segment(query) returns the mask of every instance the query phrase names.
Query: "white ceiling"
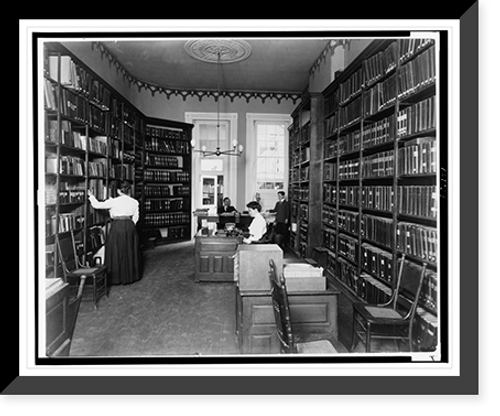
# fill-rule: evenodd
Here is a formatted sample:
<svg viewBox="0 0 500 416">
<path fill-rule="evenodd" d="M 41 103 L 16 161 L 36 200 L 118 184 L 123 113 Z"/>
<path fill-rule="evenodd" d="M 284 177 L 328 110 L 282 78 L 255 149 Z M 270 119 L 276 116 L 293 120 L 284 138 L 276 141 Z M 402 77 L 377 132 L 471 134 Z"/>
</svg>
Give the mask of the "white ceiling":
<svg viewBox="0 0 500 416">
<path fill-rule="evenodd" d="M 309 38 L 243 38 L 252 48 L 251 54 L 245 61 L 221 64 L 222 72 L 220 83 L 221 90 L 230 91 L 253 91 L 302 93 L 307 87 L 309 79 L 309 71 L 331 39 Z M 175 88 L 191 90 L 217 90 L 217 65 L 193 59 L 185 50 L 184 46 L 189 39 L 137 39 L 109 41 L 102 42 L 127 71 L 137 80 L 168 88 Z"/>
</svg>

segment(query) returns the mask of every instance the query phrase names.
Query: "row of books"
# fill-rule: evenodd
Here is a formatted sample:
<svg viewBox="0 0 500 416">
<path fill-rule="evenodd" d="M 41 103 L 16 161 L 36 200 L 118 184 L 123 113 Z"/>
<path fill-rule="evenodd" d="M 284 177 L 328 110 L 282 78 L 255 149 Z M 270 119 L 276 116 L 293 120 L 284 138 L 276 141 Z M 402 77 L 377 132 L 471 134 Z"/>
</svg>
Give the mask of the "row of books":
<svg viewBox="0 0 500 416">
<path fill-rule="evenodd" d="M 88 113 L 89 116 L 88 121 L 91 128 L 101 131 L 106 131 L 109 123 L 109 118 L 106 112 L 103 111 L 99 108 L 90 105 Z"/>
<path fill-rule="evenodd" d="M 159 182 L 190 182 L 190 173 L 187 171 L 175 170 L 167 170 L 149 169 L 144 172 L 144 180 L 148 181 Z"/>
<path fill-rule="evenodd" d="M 324 140 L 324 159 L 328 159 L 336 157 L 338 154 L 338 150 L 337 141 L 335 140 Z"/>
<path fill-rule="evenodd" d="M 66 55 L 59 56 L 57 55 L 49 55 L 46 69 L 50 78 L 64 86 L 87 95 L 90 94 L 92 80 L 90 74 L 74 61 L 70 56 Z"/>
<path fill-rule="evenodd" d="M 363 208 L 368 209 L 392 212 L 394 205 L 394 191 L 393 187 L 389 186 L 367 186 L 362 188 L 362 192 L 361 199 Z"/>
<path fill-rule="evenodd" d="M 135 177 L 135 167 L 132 165 L 123 164 L 121 165 L 115 165 L 111 166 L 109 170 L 109 174 L 110 178 L 115 179 L 122 179 L 132 181 L 134 181 Z"/>
<path fill-rule="evenodd" d="M 300 149 L 299 156 L 299 163 L 303 163 L 309 161 L 310 159 L 310 147 L 303 147 Z"/>
<path fill-rule="evenodd" d="M 363 158 L 362 175 L 363 178 L 368 178 L 389 177 L 394 175 L 395 169 L 394 150 L 389 150 L 365 157 Z"/>
<path fill-rule="evenodd" d="M 346 102 L 360 92 L 362 88 L 364 80 L 363 75 L 363 69 L 359 69 L 349 76 L 347 80 L 340 84 L 340 103 L 341 105 Z"/>
<path fill-rule="evenodd" d="M 153 155 L 146 153 L 145 160 L 145 164 L 150 166 L 154 166 L 172 168 L 183 168 L 183 158 L 179 156 L 175 156 Z"/>
<path fill-rule="evenodd" d="M 410 38 L 400 39 L 399 56 L 400 61 L 404 61 L 409 59 L 421 50 L 429 45 L 434 44 L 434 40 L 429 38 L 424 39 Z"/>
<path fill-rule="evenodd" d="M 45 204 L 48 205 L 52 205 L 57 203 L 58 193 L 57 184 L 58 183 L 53 180 L 54 181 L 46 181 L 45 186 Z"/>
<path fill-rule="evenodd" d="M 360 150 L 361 146 L 361 133 L 359 129 L 355 131 L 342 136 L 338 140 L 338 154 L 339 156 L 350 153 L 355 152 Z"/>
<path fill-rule="evenodd" d="M 397 133 L 399 137 L 415 134 L 424 131 L 436 128 L 435 105 L 435 96 L 426 99 L 397 112 Z"/>
<path fill-rule="evenodd" d="M 394 114 L 381 120 L 371 124 L 364 125 L 363 130 L 363 147 L 364 149 L 368 148 L 385 143 L 392 142 L 394 139 L 394 123 L 395 119 Z"/>
<path fill-rule="evenodd" d="M 66 89 L 62 89 L 61 92 L 62 95 L 60 112 L 65 116 L 82 123 L 87 123 L 89 119 L 89 108 L 84 98 Z"/>
<path fill-rule="evenodd" d="M 169 185 L 151 185 L 149 184 L 144 187 L 144 193 L 146 197 L 170 197 L 175 195 L 174 192 L 175 191 L 173 186 Z"/>
<path fill-rule="evenodd" d="M 334 275 L 342 282 L 348 287 L 356 293 L 359 293 L 359 276 L 356 267 L 346 260 L 340 257 L 335 261 L 331 261 L 331 266 L 334 266 Z"/>
<path fill-rule="evenodd" d="M 438 286 L 437 273 L 433 270 L 427 267 L 425 274 L 420 296 L 420 304 L 427 309 L 435 312 L 437 310 L 438 300 Z M 405 277 L 409 277 L 415 281 L 420 277 L 422 270 L 422 266 L 410 261 L 405 260 L 404 271 Z"/>
<path fill-rule="evenodd" d="M 106 172 L 107 164 L 105 160 L 104 161 L 100 161 L 88 162 L 88 175 L 92 177 L 104 177 L 106 176 Z"/>
<path fill-rule="evenodd" d="M 322 234 L 323 232 L 323 247 L 325 247 L 330 250 L 334 253 L 337 251 L 337 234 L 336 234 L 334 229 L 332 228 L 327 227 L 323 227 Z"/>
<path fill-rule="evenodd" d="M 356 264 L 357 262 L 359 246 L 357 239 L 343 234 L 339 234 L 339 242 L 338 240 L 339 247 L 338 252 L 343 256 Z"/>
<path fill-rule="evenodd" d="M 58 96 L 59 98 L 58 89 L 54 85 L 49 79 L 44 79 L 44 106 L 47 110 L 56 111 L 58 110 L 59 105 Z"/>
<path fill-rule="evenodd" d="M 86 198 L 86 193 L 84 189 L 78 189 L 76 190 L 63 190 L 59 191 L 59 203 L 62 204 L 68 204 L 81 203 L 85 202 Z"/>
<path fill-rule="evenodd" d="M 299 177 L 300 181 L 308 181 L 309 179 L 309 175 L 310 169 L 309 171 L 309 166 L 305 166 L 305 167 L 300 168 L 299 173 Z"/>
<path fill-rule="evenodd" d="M 106 186 L 104 180 L 100 179 L 90 179 L 89 182 L 89 189 L 94 195 L 98 200 L 102 200 L 106 199 L 108 194 Z"/>
<path fill-rule="evenodd" d="M 359 220 L 359 214 L 355 212 L 343 210 L 339 210 L 337 217 L 338 221 L 338 228 L 353 234 L 357 234 L 359 230 L 360 221 Z"/>
<path fill-rule="evenodd" d="M 360 159 L 354 159 L 352 160 L 348 160 L 339 162 L 339 169 L 338 174 L 339 180 L 348 180 L 355 179 L 359 178 L 360 170 Z"/>
<path fill-rule="evenodd" d="M 145 225 L 150 226 L 161 226 L 176 225 L 185 223 L 189 222 L 190 218 L 190 214 L 183 212 L 179 212 L 177 213 L 161 213 L 153 214 L 149 213 L 144 215 L 144 219 Z"/>
<path fill-rule="evenodd" d="M 384 246 L 390 249 L 393 245 L 393 228 L 392 230 L 393 223 L 392 219 L 383 218 L 370 215 L 364 213 L 361 220 L 361 235 L 366 239 Z"/>
<path fill-rule="evenodd" d="M 302 220 L 308 220 L 309 214 L 308 205 L 302 204 L 300 204 L 299 209 L 299 218 Z"/>
<path fill-rule="evenodd" d="M 294 187 L 293 189 L 292 187 L 290 194 L 290 198 L 293 200 L 303 200 L 307 201 L 309 198 L 309 188 L 302 188 Z"/>
<path fill-rule="evenodd" d="M 362 112 L 361 111 L 362 105 L 362 101 L 360 96 L 349 103 L 345 106 L 340 108 L 338 114 L 339 119 L 338 120 L 338 129 L 344 128 L 360 120 Z"/>
<path fill-rule="evenodd" d="M 427 262 L 434 263 L 437 261 L 437 229 L 435 228 L 407 222 L 400 222 L 397 224 L 396 237 L 396 247 L 399 252 L 404 253 Z"/>
<path fill-rule="evenodd" d="M 324 112 L 325 115 L 328 116 L 332 113 L 338 109 L 340 101 L 340 89 L 338 88 L 330 95 L 324 98 L 323 106 Z"/>
<path fill-rule="evenodd" d="M 340 205 L 350 206 L 355 207 L 359 206 L 359 186 L 340 186 L 338 194 L 338 201 Z M 332 204 L 337 204 L 337 189 L 335 184 L 323 183 L 323 201 Z"/>
<path fill-rule="evenodd" d="M 361 268 L 365 271 L 391 284 L 393 278 L 392 267 L 392 253 L 368 244 L 364 243 L 361 246 Z"/>
<path fill-rule="evenodd" d="M 59 173 L 67 175 L 78 176 L 84 176 L 85 172 L 85 161 L 79 157 L 69 156 L 64 155 L 60 157 Z M 57 160 L 58 159 L 54 158 L 52 163 L 47 165 L 47 172 L 50 173 L 57 173 Z M 54 163 L 56 171 L 54 172 Z"/>
<path fill-rule="evenodd" d="M 391 296 L 391 291 L 386 285 L 376 278 L 366 273 L 361 273 L 359 281 L 358 292 L 358 296 L 362 299 L 368 303 L 373 304 L 377 304 L 384 303 L 388 302 Z"/>
<path fill-rule="evenodd" d="M 322 209 L 322 222 L 326 225 L 334 227 L 336 226 L 337 220 L 336 212 L 335 208 L 328 206 L 323 206 Z"/>
<path fill-rule="evenodd" d="M 185 202 L 183 198 L 179 198 L 175 199 L 149 199 L 144 202 L 144 207 L 145 211 L 179 211 L 184 209 L 184 202 Z"/>
<path fill-rule="evenodd" d="M 291 182 L 296 182 L 300 180 L 300 169 L 298 168 L 292 168 L 290 171 L 290 178 Z"/>
<path fill-rule="evenodd" d="M 364 92 L 363 96 L 364 116 L 370 116 L 388 107 L 394 103 L 396 99 L 396 90 L 397 84 L 396 73 L 385 80 L 376 84 Z"/>
<path fill-rule="evenodd" d="M 148 125 L 146 128 L 146 135 L 151 139 L 159 138 L 162 139 L 183 140 L 185 141 L 189 139 L 185 131 L 161 127 Z"/>
<path fill-rule="evenodd" d="M 59 214 L 59 233 L 77 230 L 83 227 L 84 220 L 84 216 L 82 206 L 69 213 L 63 213 Z"/>
<path fill-rule="evenodd" d="M 309 142 L 311 137 L 311 135 L 310 122 L 307 122 L 306 124 L 301 127 L 300 132 L 299 140 L 299 144 L 303 144 Z"/>
<path fill-rule="evenodd" d="M 438 206 L 438 195 L 436 186 L 422 186 L 414 185 L 412 186 L 398 186 L 398 207 L 399 213 L 414 216 L 435 219 L 437 218 Z"/>
<path fill-rule="evenodd" d="M 163 238 L 174 239 L 183 239 L 187 237 L 188 237 L 190 232 L 189 227 L 185 226 L 169 226 L 171 227 L 162 228 L 161 233 L 162 231 L 162 236 Z"/>
<path fill-rule="evenodd" d="M 398 149 L 398 157 L 399 161 L 398 166 L 398 175 L 406 175 L 435 174 L 437 170 L 436 140 L 435 137 L 421 137 L 404 142 L 404 146 Z"/>
<path fill-rule="evenodd" d="M 160 139 L 156 137 L 151 137 L 145 141 L 145 149 L 149 151 L 153 151 L 158 152 L 176 154 L 190 154 L 190 145 L 188 142 L 168 140 Z"/>
<path fill-rule="evenodd" d="M 386 49 L 375 54 L 363 62 L 364 84 L 372 84 L 395 68 L 397 63 L 397 42 L 393 41 Z"/>
<path fill-rule="evenodd" d="M 340 112 L 338 111 L 328 116 L 324 121 L 324 125 L 325 137 L 327 137 L 331 136 L 336 133 L 340 126 Z"/>
<path fill-rule="evenodd" d="M 436 315 L 417 307 L 417 312 L 415 317 L 416 327 L 416 341 L 418 348 L 422 351 L 435 351 L 437 346 L 438 338 L 438 320 Z"/>
<path fill-rule="evenodd" d="M 337 179 L 337 164 L 333 162 L 325 162 L 323 166 L 323 180 L 326 181 L 332 181 Z"/>
<path fill-rule="evenodd" d="M 403 98 L 434 82 L 436 77 L 436 66 L 435 47 L 433 46 L 423 52 L 414 59 L 401 66 L 398 75 L 398 97 Z"/>
</svg>

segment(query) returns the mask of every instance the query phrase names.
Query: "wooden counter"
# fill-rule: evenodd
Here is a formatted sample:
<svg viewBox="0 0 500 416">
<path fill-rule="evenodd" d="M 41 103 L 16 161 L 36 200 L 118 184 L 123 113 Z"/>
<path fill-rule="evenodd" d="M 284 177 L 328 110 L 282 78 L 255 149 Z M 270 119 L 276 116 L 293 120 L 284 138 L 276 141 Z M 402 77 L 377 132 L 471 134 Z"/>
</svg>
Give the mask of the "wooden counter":
<svg viewBox="0 0 500 416">
<path fill-rule="evenodd" d="M 274 313 L 272 307 L 270 291 L 242 291 L 236 288 L 236 333 L 240 354 L 280 354 L 279 342 L 276 333 L 276 326 Z M 337 319 L 339 291 L 331 289 L 320 291 L 296 292 L 288 292 L 293 329 L 294 333 L 305 340 L 310 337 L 319 336 L 325 338 L 338 339 L 338 323 Z"/>
<path fill-rule="evenodd" d="M 235 237 L 226 237 L 225 234 L 206 236 L 201 235 L 199 231 L 195 237 L 195 282 L 211 281 L 220 282 L 234 282 L 234 261 L 233 257 L 236 252 L 238 239 Z"/>
</svg>

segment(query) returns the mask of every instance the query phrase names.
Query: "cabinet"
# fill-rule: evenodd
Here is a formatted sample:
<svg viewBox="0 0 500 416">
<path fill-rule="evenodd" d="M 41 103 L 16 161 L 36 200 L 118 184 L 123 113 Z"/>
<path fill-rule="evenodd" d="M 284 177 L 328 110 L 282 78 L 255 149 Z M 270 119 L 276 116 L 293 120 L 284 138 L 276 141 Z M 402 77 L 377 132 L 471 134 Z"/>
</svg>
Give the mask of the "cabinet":
<svg viewBox="0 0 500 416">
<path fill-rule="evenodd" d="M 47 285 L 46 294 L 46 351 L 48 356 L 65 356 L 69 355 L 72 334 L 68 295 L 68 284 L 63 282 L 59 279 L 50 279 L 50 284 Z"/>
<path fill-rule="evenodd" d="M 234 282 L 234 256 L 236 252 L 238 240 L 236 237 L 227 237 L 223 235 L 203 236 L 199 231 L 195 238 L 195 282 L 211 281 L 224 282 Z"/>
</svg>

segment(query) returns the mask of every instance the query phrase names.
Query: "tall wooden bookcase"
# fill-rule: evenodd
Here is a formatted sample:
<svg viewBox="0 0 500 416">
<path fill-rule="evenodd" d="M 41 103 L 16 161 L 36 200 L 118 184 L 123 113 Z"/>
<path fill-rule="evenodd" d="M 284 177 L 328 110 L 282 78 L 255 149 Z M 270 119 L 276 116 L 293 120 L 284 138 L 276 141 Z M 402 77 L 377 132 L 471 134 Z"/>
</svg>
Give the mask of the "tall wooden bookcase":
<svg viewBox="0 0 500 416">
<path fill-rule="evenodd" d="M 402 253 L 406 255 L 405 273 L 418 274 L 424 262 L 429 265 L 418 310 L 417 344 L 421 350 L 434 350 L 437 342 L 438 284 L 438 253 L 437 238 L 438 204 L 436 118 L 436 51 L 432 39 L 388 39 L 373 41 L 323 92 L 322 110 L 304 99 L 292 115 L 294 123 L 290 131 L 291 189 L 296 218 L 300 218 L 300 208 L 303 204 L 310 218 L 319 218 L 319 227 L 309 228 L 310 239 L 320 238 L 319 244 L 312 240 L 306 250 L 295 250 L 301 256 L 310 255 L 313 249 L 323 251 L 322 264 L 331 282 L 340 287 L 351 299 L 377 303 L 387 300 L 393 290 Z M 307 109 L 311 126 L 316 125 L 316 131 L 306 143 L 310 146 L 308 193 L 318 189 L 318 194 L 306 200 L 293 197 L 304 187 L 299 173 L 302 167 L 300 134 L 303 128 L 299 114 Z M 296 249 L 300 241 L 291 239 Z M 320 160 L 320 167 L 313 163 Z"/>
<path fill-rule="evenodd" d="M 191 209 L 191 171 L 192 155 L 190 143 L 193 125 L 185 123 L 149 118 L 145 120 L 145 149 L 144 172 L 144 205 L 143 224 L 144 234 L 156 244 L 162 244 L 190 239 L 192 214 Z"/>
<path fill-rule="evenodd" d="M 150 237 L 152 226 L 149 216 L 153 208 L 156 214 L 166 215 L 169 210 L 163 203 L 152 208 L 147 175 L 152 167 L 146 162 L 163 158 L 161 154 L 153 157 L 149 147 L 153 139 L 151 133 L 152 125 L 179 135 L 174 141 L 189 144 L 192 125 L 165 120 L 148 118 L 99 77 L 70 51 L 57 41 L 44 44 L 43 92 L 44 96 L 45 204 L 46 234 L 46 277 L 62 277 L 59 255 L 55 246 L 58 239 L 72 233 L 76 241 L 79 255 L 83 263 L 87 263 L 104 243 L 104 238 L 97 239 L 93 230 L 102 229 L 105 235 L 110 220 L 107 211 L 93 209 L 88 200 L 87 193 L 90 189 L 99 200 L 115 196 L 118 180 L 126 180 L 132 185 L 133 195 L 139 202 L 140 216 L 137 228 L 143 244 Z M 183 177 L 181 182 L 188 184 L 182 190 L 182 199 L 187 201 L 183 208 L 185 217 L 182 225 L 190 229 L 190 181 L 191 159 L 189 151 L 181 156 Z M 189 233 L 178 232 L 176 241 L 190 238 Z M 154 166 L 158 170 L 165 168 Z M 166 242 L 175 240 L 166 238 Z M 162 138 L 163 144 L 168 141 Z"/>
</svg>

